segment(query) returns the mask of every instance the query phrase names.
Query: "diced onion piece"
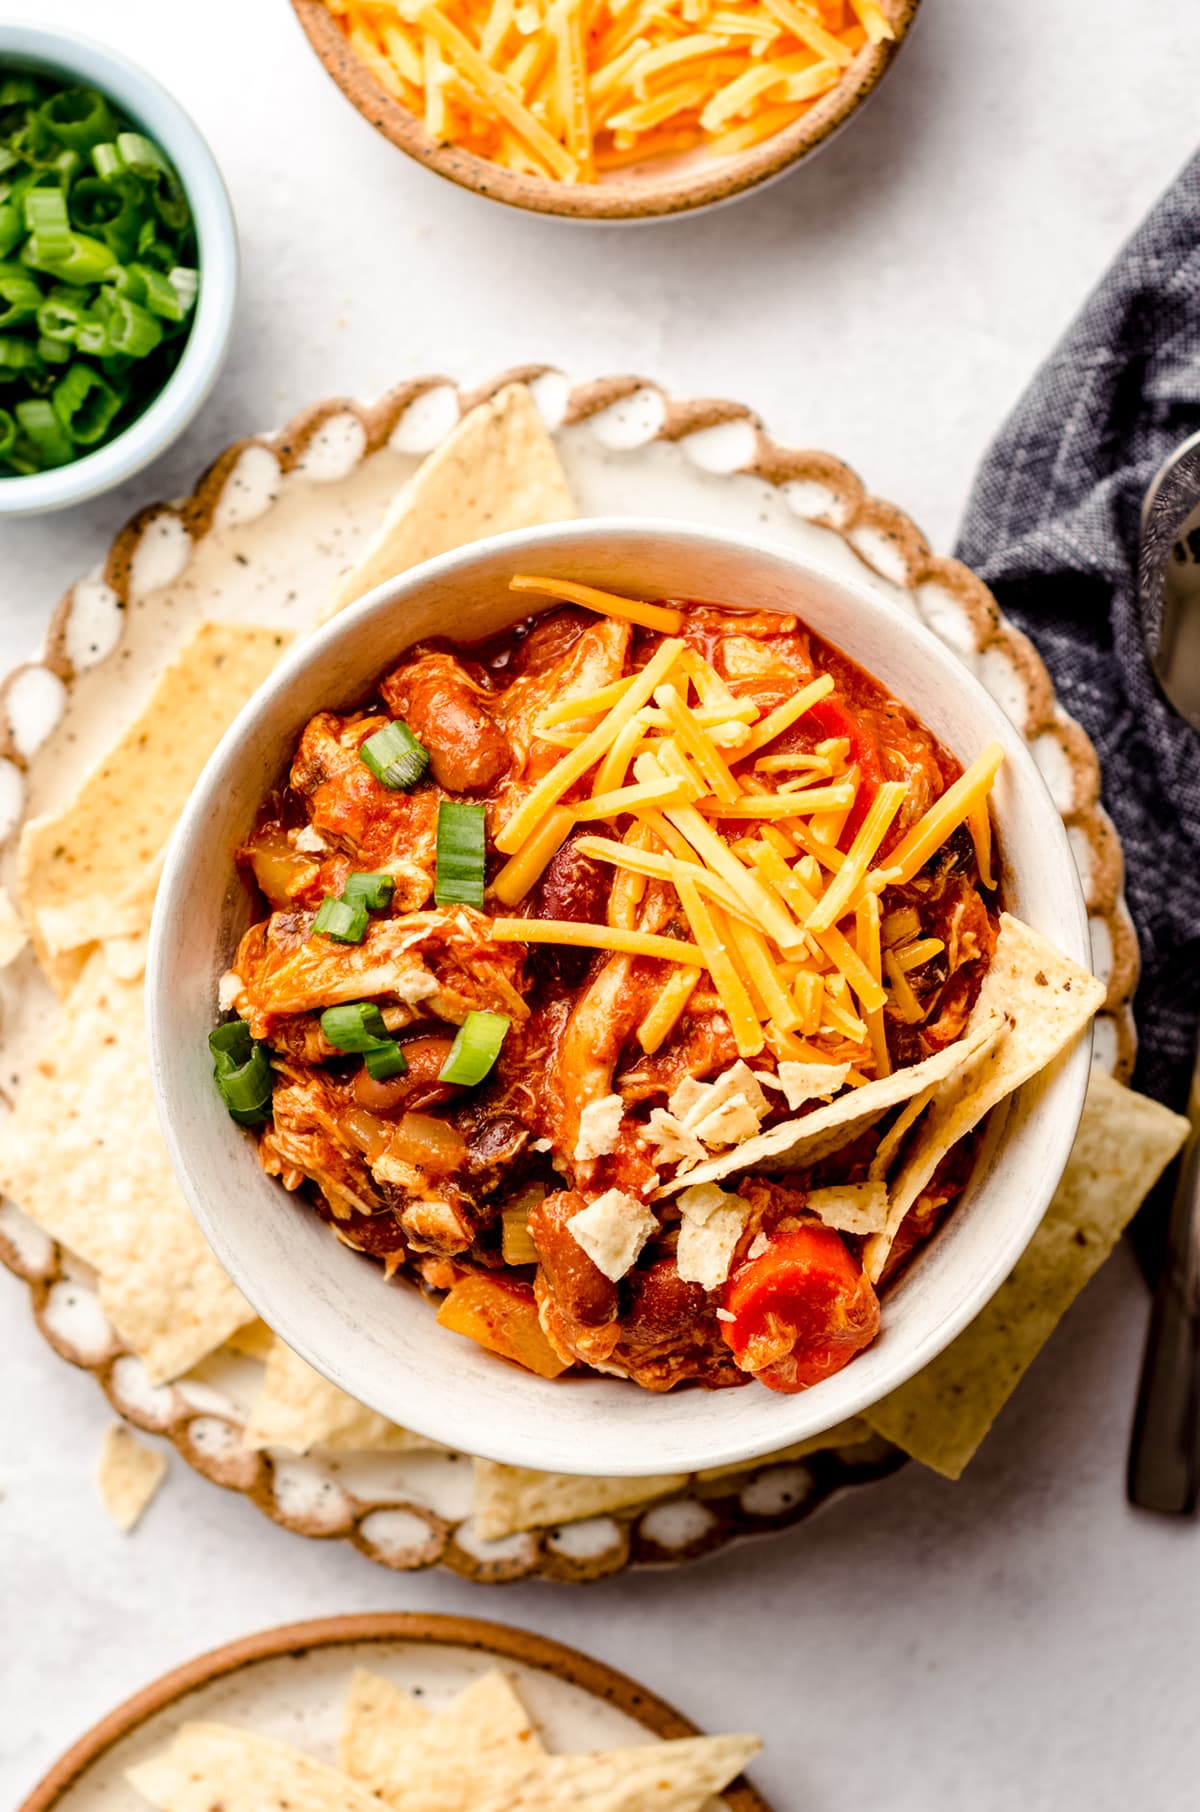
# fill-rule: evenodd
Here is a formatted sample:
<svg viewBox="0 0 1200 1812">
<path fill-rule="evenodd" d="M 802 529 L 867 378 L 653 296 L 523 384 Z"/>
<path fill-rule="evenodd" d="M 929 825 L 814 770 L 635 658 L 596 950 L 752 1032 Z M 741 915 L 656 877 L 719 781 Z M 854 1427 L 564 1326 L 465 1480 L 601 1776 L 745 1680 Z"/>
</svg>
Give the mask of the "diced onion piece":
<svg viewBox="0 0 1200 1812">
<path fill-rule="evenodd" d="M 389 1154 L 420 1171 L 436 1176 L 447 1176 L 461 1168 L 467 1156 L 467 1146 L 462 1134 L 448 1122 L 429 1114 L 409 1111 L 403 1114 L 389 1144 Z"/>
</svg>

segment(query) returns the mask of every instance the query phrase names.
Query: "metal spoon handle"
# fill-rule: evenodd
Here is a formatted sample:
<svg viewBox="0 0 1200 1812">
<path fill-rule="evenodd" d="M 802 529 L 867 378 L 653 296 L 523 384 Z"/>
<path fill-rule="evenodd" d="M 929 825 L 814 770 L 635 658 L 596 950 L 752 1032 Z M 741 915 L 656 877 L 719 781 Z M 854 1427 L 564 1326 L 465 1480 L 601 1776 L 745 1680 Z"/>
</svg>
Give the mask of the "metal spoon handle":
<svg viewBox="0 0 1200 1812">
<path fill-rule="evenodd" d="M 1194 1511 L 1200 1492 L 1200 1091 L 1194 1078 L 1190 1111 L 1193 1129 L 1183 1152 L 1170 1218 L 1166 1259 L 1152 1310 L 1143 1363 L 1128 1464 L 1127 1487 L 1129 1500 L 1140 1507 L 1168 1514 L 1186 1515 Z"/>
</svg>

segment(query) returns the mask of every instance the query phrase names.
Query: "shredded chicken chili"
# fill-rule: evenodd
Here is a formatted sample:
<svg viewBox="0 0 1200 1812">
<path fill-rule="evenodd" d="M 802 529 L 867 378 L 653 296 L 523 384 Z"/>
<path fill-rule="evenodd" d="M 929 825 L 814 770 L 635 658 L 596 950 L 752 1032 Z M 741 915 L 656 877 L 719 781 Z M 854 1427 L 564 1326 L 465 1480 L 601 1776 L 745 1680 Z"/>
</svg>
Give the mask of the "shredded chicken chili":
<svg viewBox="0 0 1200 1812">
<path fill-rule="evenodd" d="M 219 1086 L 241 1123 L 255 1125 L 264 1169 L 307 1198 L 339 1238 L 438 1299 L 440 1323 L 547 1377 L 589 1367 L 659 1391 L 685 1383 L 799 1390 L 840 1368 L 876 1336 L 880 1308 L 861 1253 L 886 1220 L 888 1147 L 900 1149 L 921 1098 L 903 1095 L 903 1074 L 961 1040 L 996 942 L 995 887 L 986 794 L 999 759 L 967 772 L 881 684 L 791 616 L 682 604 L 645 605 L 522 578 L 517 588 L 582 601 L 546 609 L 484 645 L 417 644 L 359 709 L 315 715 L 237 858 L 257 904 L 221 992 L 238 1017 L 213 1034 Z M 951 1150 L 892 1239 L 885 1286 L 965 1188 L 973 1153 L 968 1142 Z M 757 1156 L 780 1126 L 796 1131 L 796 1151 Z M 902 1086 L 870 1114 L 856 1106 L 889 1077 Z"/>
</svg>

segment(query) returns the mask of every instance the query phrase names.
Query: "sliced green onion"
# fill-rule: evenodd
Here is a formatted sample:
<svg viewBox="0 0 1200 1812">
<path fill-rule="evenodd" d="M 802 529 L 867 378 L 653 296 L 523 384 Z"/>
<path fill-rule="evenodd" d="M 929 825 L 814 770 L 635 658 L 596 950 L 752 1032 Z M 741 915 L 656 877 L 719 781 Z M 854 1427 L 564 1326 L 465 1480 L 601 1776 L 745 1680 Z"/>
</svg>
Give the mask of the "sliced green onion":
<svg viewBox="0 0 1200 1812">
<path fill-rule="evenodd" d="M 16 425 L 13 415 L 7 410 L 0 407 L 0 459 L 6 459 L 16 444 Z"/>
<path fill-rule="evenodd" d="M 37 78 L 31 75 L 9 75 L 0 82 L 0 108 L 14 106 L 25 106 L 39 102 L 43 94 L 43 89 Z"/>
<path fill-rule="evenodd" d="M 13 336 L 0 336 L 0 381 L 19 372 L 26 372 L 37 367 L 39 362 L 36 348 L 27 341 Z"/>
<path fill-rule="evenodd" d="M 0 203 L 0 256 L 5 256 L 19 244 L 25 232 L 22 208 L 10 199 Z"/>
<path fill-rule="evenodd" d="M 126 168 L 125 162 L 115 141 L 97 143 L 91 148 L 93 165 L 99 178 L 106 182 L 110 181 Z"/>
<path fill-rule="evenodd" d="M 209 1034 L 208 1041 L 210 1050 L 214 1057 L 224 1057 L 235 1065 L 240 1065 L 248 1059 L 252 1051 L 254 1042 L 247 1022 L 240 1018 L 235 1018 L 218 1026 Z"/>
<path fill-rule="evenodd" d="M 119 294 L 146 308 L 155 315 L 172 322 L 182 321 L 185 312 L 175 288 L 168 277 L 151 266 L 133 262 L 124 267 L 114 285 Z"/>
<path fill-rule="evenodd" d="M 485 1078 L 495 1063 L 510 1025 L 509 1017 L 485 1011 L 470 1011 L 457 1033 L 450 1052 L 439 1073 L 439 1080 L 464 1086 L 474 1086 Z"/>
<path fill-rule="evenodd" d="M 86 365 L 76 362 L 55 385 L 51 395 L 52 405 L 64 429 L 78 445 L 91 446 L 101 440 L 121 407 L 122 399 L 103 377 Z"/>
<path fill-rule="evenodd" d="M 376 779 L 392 790 L 411 790 L 423 776 L 429 761 L 428 752 L 401 720 L 394 720 L 366 740 L 359 749 L 359 757 Z"/>
<path fill-rule="evenodd" d="M 408 1067 L 402 1048 L 395 1040 L 389 1040 L 386 1044 L 366 1051 L 363 1060 L 366 1071 L 373 1080 L 384 1081 L 406 1072 Z"/>
<path fill-rule="evenodd" d="M 71 360 L 73 349 L 69 341 L 61 338 L 41 335 L 35 345 L 38 356 L 47 363 L 65 363 Z"/>
<path fill-rule="evenodd" d="M 214 1059 L 214 1078 L 225 1105 L 236 1123 L 246 1126 L 260 1124 L 267 1118 L 272 1094 L 272 1073 L 265 1045 L 253 1040 L 245 1021 L 235 1020 L 218 1027 L 209 1035 L 209 1047 Z"/>
<path fill-rule="evenodd" d="M 169 170 L 170 166 L 163 152 L 155 143 L 138 132 L 124 131 L 117 134 L 116 150 L 124 165 L 135 169 L 139 168 Z"/>
<path fill-rule="evenodd" d="M 53 467 L 67 463 L 75 456 L 73 441 L 60 422 L 50 402 L 42 398 L 31 398 L 17 403 L 13 411 L 21 434 L 35 447 L 43 468 Z"/>
<path fill-rule="evenodd" d="M 79 285 L 97 282 L 109 274 L 117 264 L 112 251 L 106 243 L 77 232 L 70 232 L 67 254 L 53 258 L 40 252 L 36 240 L 29 240 L 21 252 L 22 262 L 66 282 Z"/>
<path fill-rule="evenodd" d="M 390 903 L 395 889 L 395 879 L 387 873 L 357 872 L 348 874 L 340 897 L 349 904 L 365 906 L 370 912 L 384 910 Z"/>
<path fill-rule="evenodd" d="M 336 1048 L 346 1052 L 361 1053 L 391 1041 L 380 1010 L 377 1005 L 367 1002 L 357 1002 L 337 1005 L 324 1010 L 321 1015 L 321 1028 L 328 1041 Z"/>
<path fill-rule="evenodd" d="M 110 306 L 102 293 L 98 299 L 97 308 L 94 313 L 87 313 L 79 320 L 75 336 L 75 344 L 80 352 L 95 357 L 106 359 L 113 351 L 109 335 Z"/>
<path fill-rule="evenodd" d="M 88 317 L 87 311 L 69 290 L 56 287 L 40 305 L 36 317 L 40 334 L 74 342 L 82 324 Z"/>
<path fill-rule="evenodd" d="M 66 197 L 61 188 L 35 187 L 28 190 L 24 198 L 25 225 L 32 239 L 35 254 L 40 261 L 61 262 L 70 255 L 72 248 Z"/>
<path fill-rule="evenodd" d="M 127 354 L 135 358 L 144 358 L 157 347 L 162 338 L 162 329 L 155 317 L 146 309 L 113 291 L 108 291 L 109 312 L 105 323 L 109 349 L 114 352 Z"/>
<path fill-rule="evenodd" d="M 485 857 L 485 811 L 483 805 L 443 800 L 439 803 L 437 827 L 436 866 L 434 897 L 437 904 L 463 903 L 482 908 L 484 895 Z"/>
<path fill-rule="evenodd" d="M 95 90 L 79 87 L 60 90 L 40 106 L 39 116 L 46 129 L 62 144 L 78 151 L 88 150 L 104 139 L 111 139 L 116 129 L 116 120 L 105 98 Z"/>
<path fill-rule="evenodd" d="M 168 273 L 168 280 L 175 291 L 182 314 L 186 315 L 195 303 L 199 287 L 199 272 L 195 268 L 175 265 Z"/>
<path fill-rule="evenodd" d="M 362 943 L 368 924 L 368 915 L 365 907 L 351 904 L 343 900 L 327 896 L 318 911 L 313 922 L 312 930 L 338 942 L 350 944 Z"/>
<path fill-rule="evenodd" d="M 42 296 L 41 287 L 22 270 L 20 275 L 10 275 L 0 272 L 0 329 L 5 329 L 36 319 Z"/>
</svg>

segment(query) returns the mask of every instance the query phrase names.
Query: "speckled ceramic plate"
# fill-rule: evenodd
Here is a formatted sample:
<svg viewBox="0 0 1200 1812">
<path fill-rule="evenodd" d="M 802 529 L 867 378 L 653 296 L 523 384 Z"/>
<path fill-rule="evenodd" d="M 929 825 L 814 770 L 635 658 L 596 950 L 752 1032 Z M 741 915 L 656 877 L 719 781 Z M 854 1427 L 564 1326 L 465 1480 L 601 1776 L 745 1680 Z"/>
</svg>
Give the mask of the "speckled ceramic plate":
<svg viewBox="0 0 1200 1812">
<path fill-rule="evenodd" d="M 161 668 L 203 617 L 242 618 L 304 630 L 399 486 L 468 408 L 515 378 L 525 379 L 552 430 L 581 515 L 655 515 L 762 533 L 854 574 L 933 629 L 973 670 L 1023 731 L 1067 825 L 1089 905 L 1095 971 L 1107 981 L 1108 999 L 1096 1027 L 1096 1061 L 1126 1080 L 1136 1051 L 1130 1002 L 1138 974 L 1136 938 L 1123 901 L 1121 847 L 1099 803 L 1099 765 L 1085 733 L 1058 708 L 1047 672 L 1030 643 L 1002 617 L 987 588 L 959 563 L 934 556 L 915 525 L 894 506 L 869 496 L 854 473 L 831 454 L 779 446 L 744 406 L 715 400 L 682 402 L 632 375 L 572 386 L 560 372 L 539 367 L 505 373 L 473 392 L 436 377 L 402 385 L 369 407 L 335 399 L 305 411 L 277 433 L 237 442 L 218 457 L 188 498 L 143 509 L 117 533 L 105 562 L 70 588 L 55 611 L 43 657 L 12 672 L 0 692 L 0 878 L 10 880 L 16 832 L 26 814 L 56 809 L 79 770 L 42 753 L 52 731 L 97 756 L 139 708 Z M 240 1436 L 262 1367 L 223 1351 L 172 1387 L 150 1388 L 138 1359 L 122 1351 L 100 1308 L 89 1274 L 8 1204 L 0 1206 L 0 1257 L 28 1286 L 40 1328 L 60 1356 L 92 1371 L 116 1408 L 137 1426 L 168 1437 L 190 1465 L 302 1535 L 346 1538 L 376 1562 L 399 1569 L 443 1564 L 479 1580 L 600 1577 L 628 1565 L 692 1559 L 740 1536 L 797 1522 L 844 1486 L 878 1478 L 901 1463 L 897 1451 L 878 1441 L 687 1488 L 674 1499 L 551 1530 L 484 1544 L 470 1525 L 470 1463 L 445 1454 L 292 1456 L 247 1451 Z M 14 1088 L 49 1000 L 28 952 L 0 976 L 0 1088 Z"/>
<path fill-rule="evenodd" d="M 700 1734 L 686 1718 L 626 1676 L 561 1644 L 515 1628 L 471 1619 L 389 1613 L 329 1619 L 271 1629 L 203 1655 L 152 1683 L 102 1720 L 66 1753 L 20 1807 L 18 1812 L 145 1812 L 145 1802 L 125 1784 L 124 1772 L 164 1746 L 185 1720 L 202 1719 L 240 1725 L 296 1746 L 333 1763 L 342 1705 L 353 1667 L 383 1674 L 436 1709 L 497 1664 L 512 1678 L 549 1751 L 565 1753 L 618 1747 Z M 772 1812 L 766 1801 L 743 1779 L 710 1803 L 712 1812 Z"/>
</svg>

